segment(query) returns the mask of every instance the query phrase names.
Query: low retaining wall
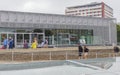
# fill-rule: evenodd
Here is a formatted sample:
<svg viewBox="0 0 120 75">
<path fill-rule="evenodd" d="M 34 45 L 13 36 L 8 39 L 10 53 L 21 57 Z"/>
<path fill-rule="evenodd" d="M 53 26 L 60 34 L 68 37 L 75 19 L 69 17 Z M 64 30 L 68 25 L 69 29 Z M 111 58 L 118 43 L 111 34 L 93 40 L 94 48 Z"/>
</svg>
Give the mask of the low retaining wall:
<svg viewBox="0 0 120 75">
<path fill-rule="evenodd" d="M 10 49 L 5 50 L 1 50 L 0 53 L 0 61 L 3 62 L 19 62 L 34 61 L 43 61 L 48 60 L 46 61 L 51 60 L 67 60 L 74 59 L 78 59 L 78 48 L 76 47 L 65 47 L 67 48 L 63 47 L 65 48 L 46 48 L 30 49 L 14 49 L 8 50 Z M 109 57 L 113 57 L 114 53 L 113 55 L 113 51 L 112 47 L 88 47 L 90 50 L 88 56 L 88 58 L 100 58 Z M 120 55 L 118 52 L 118 56 Z"/>
</svg>

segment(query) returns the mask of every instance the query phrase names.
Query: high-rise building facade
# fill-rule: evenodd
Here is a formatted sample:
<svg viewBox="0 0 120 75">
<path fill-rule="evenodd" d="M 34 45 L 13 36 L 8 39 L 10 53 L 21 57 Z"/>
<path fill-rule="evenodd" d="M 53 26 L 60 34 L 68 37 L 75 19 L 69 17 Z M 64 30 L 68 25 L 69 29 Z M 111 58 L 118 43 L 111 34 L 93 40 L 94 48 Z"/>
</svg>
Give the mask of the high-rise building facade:
<svg viewBox="0 0 120 75">
<path fill-rule="evenodd" d="M 84 5 L 76 6 L 67 7 L 65 11 L 65 14 L 68 15 L 81 16 L 88 16 L 97 17 L 108 18 L 112 18 L 113 16 L 113 9 L 109 6 L 103 2 L 99 3 L 96 2 L 88 4 Z"/>
</svg>

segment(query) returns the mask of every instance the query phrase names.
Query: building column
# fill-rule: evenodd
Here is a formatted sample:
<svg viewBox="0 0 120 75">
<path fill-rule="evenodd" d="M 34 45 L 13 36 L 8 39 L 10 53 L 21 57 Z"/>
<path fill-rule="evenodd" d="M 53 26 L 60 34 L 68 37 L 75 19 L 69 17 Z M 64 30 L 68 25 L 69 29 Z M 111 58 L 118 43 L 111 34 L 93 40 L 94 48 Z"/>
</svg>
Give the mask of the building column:
<svg viewBox="0 0 120 75">
<path fill-rule="evenodd" d="M 0 45 L 2 45 L 1 40 L 2 42 L 1 32 L 0 34 Z"/>
<path fill-rule="evenodd" d="M 52 45 L 54 45 L 54 35 L 52 35 Z"/>
<path fill-rule="evenodd" d="M 69 38 L 69 45 L 71 45 L 71 43 L 70 36 L 71 38 L 70 34 L 71 33 L 68 34 L 69 36 L 68 40 Z"/>
<path fill-rule="evenodd" d="M 29 33 L 29 46 L 31 46 L 32 38 L 31 34 L 32 35 L 33 34 Z"/>
<path fill-rule="evenodd" d="M 45 40 L 45 29 L 43 29 L 43 40 Z"/>
<path fill-rule="evenodd" d="M 14 41 L 15 43 L 15 49 L 17 46 L 17 33 L 14 33 L 15 37 L 14 35 L 15 39 Z"/>
<path fill-rule="evenodd" d="M 7 34 L 6 32 L 8 41 L 9 43 L 8 31 Z M 7 45 L 7 50 L 9 47 L 9 45 Z"/>
<path fill-rule="evenodd" d="M 24 43 L 24 33 L 22 34 L 23 36 L 23 40 L 22 47 Z"/>
</svg>

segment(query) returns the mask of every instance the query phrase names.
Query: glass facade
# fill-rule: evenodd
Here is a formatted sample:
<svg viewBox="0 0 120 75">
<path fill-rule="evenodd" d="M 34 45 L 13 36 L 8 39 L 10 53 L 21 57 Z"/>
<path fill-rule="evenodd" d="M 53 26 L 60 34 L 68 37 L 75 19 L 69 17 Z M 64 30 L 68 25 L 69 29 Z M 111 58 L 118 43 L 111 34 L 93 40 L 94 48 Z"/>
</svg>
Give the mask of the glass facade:
<svg viewBox="0 0 120 75">
<path fill-rule="evenodd" d="M 11 30 L 8 34 L 8 31 L 4 32 L 1 32 L 0 35 L 0 44 L 2 45 L 4 38 L 7 38 L 12 37 L 16 43 L 16 45 L 23 45 L 24 41 L 24 40 L 28 40 L 27 41 L 30 45 L 31 43 L 35 36 L 36 37 L 37 37 L 39 45 L 41 42 L 43 41 L 41 40 L 48 39 L 48 43 L 49 45 L 60 46 L 71 46 L 75 45 L 82 39 L 84 39 L 86 43 L 86 44 L 90 45 L 93 44 L 93 30 L 83 29 L 42 29 L 36 30 L 34 29 L 29 32 L 27 30 L 21 29 L 23 30 L 18 29 L 14 30 L 16 29 L 11 29 Z M 31 32 L 33 33 L 30 33 Z M 41 34 L 42 33 L 44 34 Z"/>
<path fill-rule="evenodd" d="M 43 39 L 43 33 L 41 33 L 37 32 L 39 33 L 35 32 L 34 34 L 34 30 L 29 31 L 26 29 L 10 29 L 10 31 L 7 30 L 9 29 L 4 29 L 7 31 L 2 32 L 4 31 L 0 31 L 0 45 L 3 45 L 3 42 L 5 38 L 9 39 L 10 36 L 14 41 L 14 42 L 15 47 L 22 47 L 25 40 L 28 42 L 29 46 L 30 46 L 32 42 L 35 37 L 38 38 L 38 43 L 41 43 L 41 39 Z M 3 27 L 2 29 L 4 30 Z"/>
<path fill-rule="evenodd" d="M 45 34 L 47 36 L 44 36 L 48 39 L 49 43 L 49 44 L 53 44 L 57 46 L 62 46 L 65 45 L 63 46 L 68 45 L 76 45 L 79 41 L 80 39 L 84 39 L 87 45 L 88 43 L 89 45 L 93 44 L 93 30 L 83 29 L 80 30 L 76 29 L 78 30 L 74 29 L 51 29 L 53 30 L 49 30 L 49 35 L 48 33 L 47 35 Z M 45 32 L 48 31 L 48 30 L 45 30 Z"/>
</svg>

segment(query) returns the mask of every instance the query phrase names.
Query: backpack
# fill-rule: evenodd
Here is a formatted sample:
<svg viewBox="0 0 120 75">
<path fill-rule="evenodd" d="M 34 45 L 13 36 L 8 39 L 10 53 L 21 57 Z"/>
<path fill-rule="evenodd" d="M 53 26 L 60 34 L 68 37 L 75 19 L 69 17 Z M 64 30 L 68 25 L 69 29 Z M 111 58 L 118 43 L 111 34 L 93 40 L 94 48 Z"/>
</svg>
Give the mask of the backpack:
<svg viewBox="0 0 120 75">
<path fill-rule="evenodd" d="M 85 52 L 89 52 L 89 49 L 87 48 L 86 47 Z"/>
<path fill-rule="evenodd" d="M 119 52 L 119 47 L 115 47 L 114 50 L 115 52 Z"/>
</svg>

